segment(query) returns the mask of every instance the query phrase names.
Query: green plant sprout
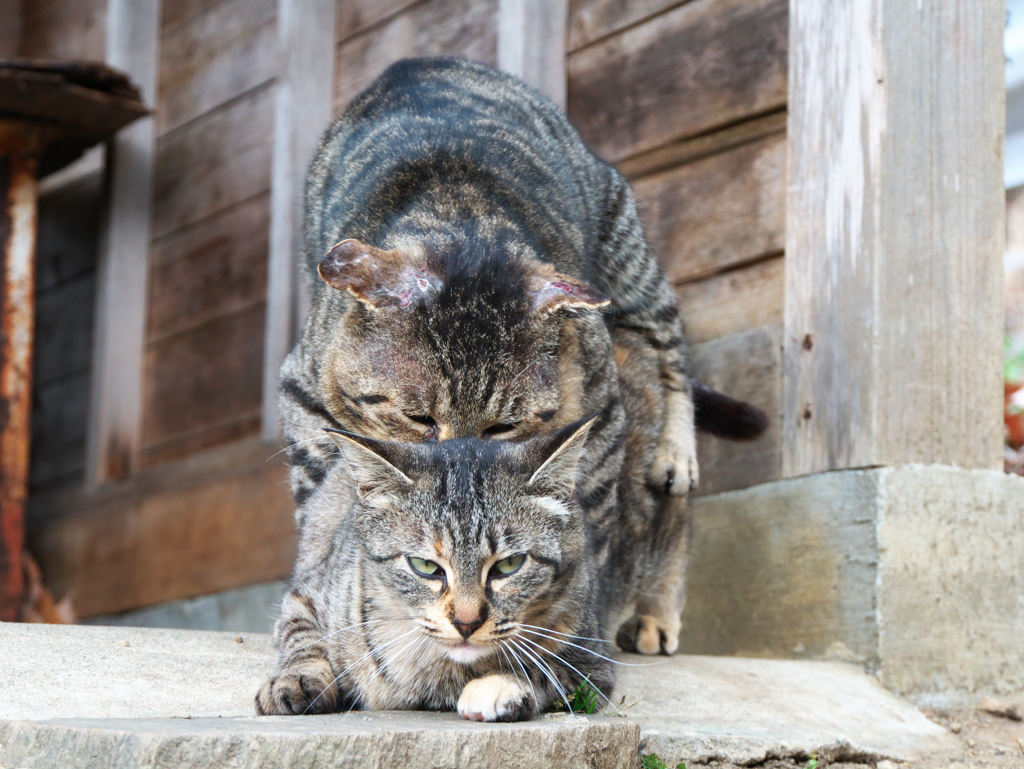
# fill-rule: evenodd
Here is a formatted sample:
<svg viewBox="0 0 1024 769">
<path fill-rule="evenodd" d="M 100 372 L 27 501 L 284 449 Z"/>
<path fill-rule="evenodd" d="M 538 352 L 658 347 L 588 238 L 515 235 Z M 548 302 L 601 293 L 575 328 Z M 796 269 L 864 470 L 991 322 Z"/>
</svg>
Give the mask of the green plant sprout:
<svg viewBox="0 0 1024 769">
<path fill-rule="evenodd" d="M 571 706 L 573 713 L 594 714 L 597 710 L 600 704 L 600 698 L 601 694 L 598 689 L 591 684 L 589 678 L 585 678 L 567 698 Z"/>
<path fill-rule="evenodd" d="M 1024 345 L 1015 350 L 1008 335 L 1004 337 L 1004 382 L 1011 383 L 1024 382 Z"/>
<path fill-rule="evenodd" d="M 686 764 L 682 761 L 676 764 L 674 768 L 669 766 L 655 753 L 641 755 L 641 763 L 642 769 L 686 769 Z"/>
</svg>

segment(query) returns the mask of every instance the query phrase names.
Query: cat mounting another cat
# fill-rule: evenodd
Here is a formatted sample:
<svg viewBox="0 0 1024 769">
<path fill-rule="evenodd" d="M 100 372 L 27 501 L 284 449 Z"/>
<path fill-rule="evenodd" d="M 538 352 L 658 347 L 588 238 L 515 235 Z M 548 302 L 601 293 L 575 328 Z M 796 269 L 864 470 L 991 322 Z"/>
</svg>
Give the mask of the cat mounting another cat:
<svg viewBox="0 0 1024 769">
<path fill-rule="evenodd" d="M 316 279 L 311 311 L 300 341 L 283 366 L 281 396 L 300 534 L 299 557 L 275 633 L 280 652 L 276 674 L 257 694 L 257 712 L 268 714 L 323 712 L 353 707 L 457 709 L 469 719 L 526 719 L 574 690 L 584 680 L 609 695 L 613 680 L 609 640 L 645 653 L 673 653 L 678 646 L 689 523 L 683 494 L 697 482 L 694 419 L 724 437 L 754 437 L 764 429 L 764 414 L 688 379 L 685 342 L 673 291 L 645 240 L 631 190 L 618 172 L 589 153 L 557 107 L 516 79 L 464 59 L 418 59 L 395 63 L 349 107 L 324 137 L 307 180 L 305 252 Z"/>
</svg>

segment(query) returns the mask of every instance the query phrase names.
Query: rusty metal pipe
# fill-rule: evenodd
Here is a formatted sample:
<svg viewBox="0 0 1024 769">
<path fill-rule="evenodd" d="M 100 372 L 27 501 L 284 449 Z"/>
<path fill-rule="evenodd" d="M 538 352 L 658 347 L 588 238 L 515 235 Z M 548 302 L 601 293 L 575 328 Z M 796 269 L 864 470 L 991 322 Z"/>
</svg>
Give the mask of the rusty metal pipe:
<svg viewBox="0 0 1024 769">
<path fill-rule="evenodd" d="M 25 590 L 22 558 L 28 478 L 34 314 L 35 254 L 37 214 L 37 160 L 42 138 L 39 133 L 20 124 L 0 123 L 0 241 L 3 245 L 3 266 L 0 272 L 0 621 L 16 621 L 20 612 Z"/>
</svg>

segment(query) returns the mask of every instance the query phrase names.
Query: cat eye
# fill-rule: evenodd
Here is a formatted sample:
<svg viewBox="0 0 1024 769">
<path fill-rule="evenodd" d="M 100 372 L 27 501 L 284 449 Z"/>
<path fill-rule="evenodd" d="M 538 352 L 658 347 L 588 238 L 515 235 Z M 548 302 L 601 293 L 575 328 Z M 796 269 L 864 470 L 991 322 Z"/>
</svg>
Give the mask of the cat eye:
<svg viewBox="0 0 1024 769">
<path fill-rule="evenodd" d="M 525 561 L 526 554 L 517 554 L 499 561 L 492 566 L 491 577 L 502 577 L 511 575 L 520 569 Z"/>
<path fill-rule="evenodd" d="M 483 433 L 485 436 L 492 435 L 497 435 L 513 431 L 519 424 L 510 424 L 506 423 L 504 424 L 499 424 L 493 425 L 485 429 Z"/>
<path fill-rule="evenodd" d="M 410 566 L 418 575 L 429 578 L 442 578 L 444 573 L 440 566 L 436 562 L 416 557 L 408 556 L 407 559 Z"/>
<path fill-rule="evenodd" d="M 428 427 L 433 427 L 437 424 L 434 419 L 428 415 L 406 415 L 409 420 Z"/>
</svg>

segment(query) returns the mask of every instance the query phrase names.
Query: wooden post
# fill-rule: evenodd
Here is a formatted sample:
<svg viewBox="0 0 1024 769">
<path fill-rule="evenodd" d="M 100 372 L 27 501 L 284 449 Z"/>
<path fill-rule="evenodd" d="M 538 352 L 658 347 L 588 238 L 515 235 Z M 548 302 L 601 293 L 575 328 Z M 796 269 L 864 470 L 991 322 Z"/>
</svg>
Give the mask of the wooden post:
<svg viewBox="0 0 1024 769">
<path fill-rule="evenodd" d="M 567 90 L 566 67 L 566 32 L 568 12 L 568 0 L 499 0 L 498 41 L 498 67 L 519 77 L 542 92 L 560 106 L 565 108 Z"/>
<path fill-rule="evenodd" d="M 0 274 L 0 433 L 0 621 L 15 621 L 19 618 L 24 590 L 22 555 L 24 544 L 24 511 L 27 494 L 29 455 L 34 306 L 37 182 L 36 177 L 37 155 L 42 146 L 40 132 L 11 121 L 0 121 L 0 244 L 4 262 Z"/>
<path fill-rule="evenodd" d="M 298 329 L 308 310 L 308 288 L 303 281 L 302 220 L 304 179 L 319 138 L 331 120 L 334 61 L 335 0 L 278 0 L 278 36 L 282 67 L 277 82 L 272 175 L 271 216 L 263 379 L 262 435 L 265 440 L 278 440 L 281 434 L 277 395 L 280 366 L 294 343 Z"/>
<path fill-rule="evenodd" d="M 120 132 L 108 147 L 109 200 L 98 265 L 97 303 L 86 476 L 89 485 L 126 477 L 137 463 L 140 446 L 144 352 L 147 318 L 150 227 L 155 159 L 155 119 L 147 116 Z M 107 9 L 107 63 L 126 72 L 139 86 L 145 103 L 156 103 L 159 47 L 160 0 L 110 0 Z"/>
<path fill-rule="evenodd" d="M 985 468 L 1001 467 L 1001 351 L 1003 214 L 1004 65 L 1002 40 L 1006 9 L 1002 0 L 835 0 L 791 0 L 789 69 L 788 172 L 783 407 L 783 472 L 786 477 L 835 469 L 918 462 Z"/>
</svg>

